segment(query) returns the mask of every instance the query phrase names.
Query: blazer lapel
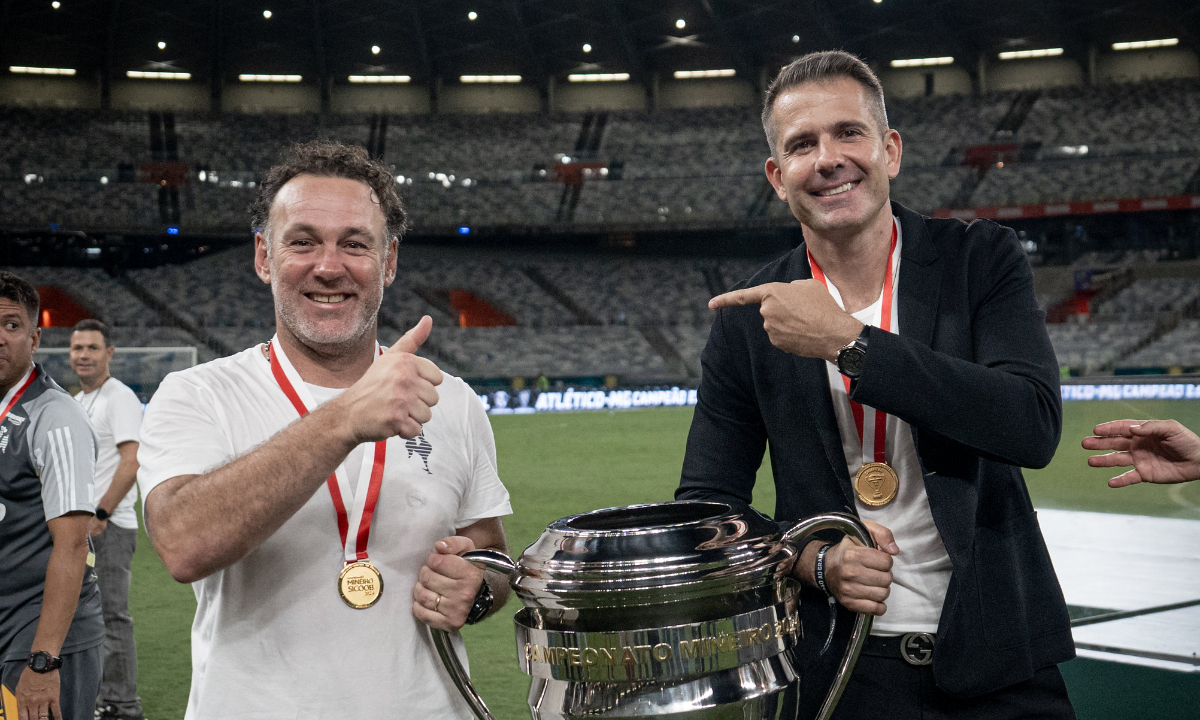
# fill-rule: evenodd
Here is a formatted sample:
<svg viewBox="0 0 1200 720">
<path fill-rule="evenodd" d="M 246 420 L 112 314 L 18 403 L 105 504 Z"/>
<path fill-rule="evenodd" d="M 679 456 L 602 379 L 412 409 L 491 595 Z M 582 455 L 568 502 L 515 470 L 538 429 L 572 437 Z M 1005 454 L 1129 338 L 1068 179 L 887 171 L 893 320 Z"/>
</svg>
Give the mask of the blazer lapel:
<svg viewBox="0 0 1200 720">
<path fill-rule="evenodd" d="M 921 216 L 894 203 L 893 208 L 900 220 L 903 236 L 898 294 L 899 330 L 902 335 L 916 340 L 930 347 L 932 343 L 940 291 L 940 273 L 938 253 Z"/>
<path fill-rule="evenodd" d="M 830 467 L 836 478 L 851 512 L 855 507 L 853 488 L 848 472 L 837 420 L 834 412 L 825 361 L 820 359 L 804 358 L 789 353 L 788 357 L 792 363 L 795 376 L 803 387 L 810 390 L 802 394 L 812 422 L 820 438 Z M 787 280 L 812 279 L 812 272 L 807 257 L 806 247 L 803 243 L 794 252 Z"/>
</svg>

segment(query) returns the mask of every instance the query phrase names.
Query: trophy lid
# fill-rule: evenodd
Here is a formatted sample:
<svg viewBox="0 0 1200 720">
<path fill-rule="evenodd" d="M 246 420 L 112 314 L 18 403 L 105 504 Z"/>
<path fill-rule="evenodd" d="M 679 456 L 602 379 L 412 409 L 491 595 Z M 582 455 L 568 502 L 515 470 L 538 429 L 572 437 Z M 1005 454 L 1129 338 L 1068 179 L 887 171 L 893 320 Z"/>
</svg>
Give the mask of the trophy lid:
<svg viewBox="0 0 1200 720">
<path fill-rule="evenodd" d="M 567 517 L 552 523 L 521 556 L 513 586 L 526 605 L 545 608 L 572 609 L 643 606 L 740 593 L 773 584 L 779 562 L 793 555 L 790 548 L 777 542 L 781 534 L 775 523 L 751 508 L 736 510 L 725 503 L 684 501 L 626 506 L 604 509 Z"/>
</svg>

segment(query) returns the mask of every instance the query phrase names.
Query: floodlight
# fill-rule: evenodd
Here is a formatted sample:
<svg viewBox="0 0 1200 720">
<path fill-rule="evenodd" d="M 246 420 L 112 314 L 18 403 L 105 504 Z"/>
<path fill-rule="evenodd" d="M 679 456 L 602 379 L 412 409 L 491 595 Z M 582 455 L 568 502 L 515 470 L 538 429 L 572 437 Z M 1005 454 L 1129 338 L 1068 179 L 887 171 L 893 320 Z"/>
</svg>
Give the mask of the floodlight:
<svg viewBox="0 0 1200 720">
<path fill-rule="evenodd" d="M 1112 43 L 1112 49 L 1116 51 L 1146 49 L 1175 46 L 1179 42 L 1178 38 L 1168 38 L 1153 40 L 1124 42 Z"/>
<path fill-rule="evenodd" d="M 617 82 L 628 81 L 631 76 L 627 73 L 577 73 L 568 75 L 568 82 Z"/>
<path fill-rule="evenodd" d="M 686 21 L 681 18 L 676 20 L 675 27 L 682 30 L 686 27 Z"/>
<path fill-rule="evenodd" d="M 459 80 L 463 83 L 517 83 L 521 82 L 522 77 L 519 75 L 462 75 Z"/>
<path fill-rule="evenodd" d="M 180 80 L 190 80 L 191 74 L 187 72 L 142 71 L 130 70 L 126 72 L 126 76 L 132 79 Z"/>
<path fill-rule="evenodd" d="M 1004 60 L 1038 58 L 1060 56 L 1064 52 L 1063 48 L 1046 48 L 1040 49 L 1013 51 L 1008 51 L 999 53 L 999 59 Z"/>
<path fill-rule="evenodd" d="M 911 67 L 948 65 L 954 63 L 954 57 L 945 56 L 939 57 L 892 60 L 890 63 L 891 67 L 900 68 Z"/>
<path fill-rule="evenodd" d="M 675 79 L 696 79 L 703 78 L 732 77 L 736 75 L 735 69 L 714 69 L 712 70 L 675 71 L 673 75 Z"/>
<path fill-rule="evenodd" d="M 272 15 L 272 11 L 268 10 L 264 10 L 263 15 L 264 19 L 271 19 Z"/>
<path fill-rule="evenodd" d="M 9 66 L 9 71 L 16 74 L 52 75 L 69 76 L 75 76 L 76 70 L 72 68 L 51 68 L 20 66 Z"/>
<path fill-rule="evenodd" d="M 386 84 L 407 83 L 411 81 L 411 77 L 407 75 L 352 75 L 348 77 L 348 81 L 352 83 L 379 84 Z"/>
</svg>

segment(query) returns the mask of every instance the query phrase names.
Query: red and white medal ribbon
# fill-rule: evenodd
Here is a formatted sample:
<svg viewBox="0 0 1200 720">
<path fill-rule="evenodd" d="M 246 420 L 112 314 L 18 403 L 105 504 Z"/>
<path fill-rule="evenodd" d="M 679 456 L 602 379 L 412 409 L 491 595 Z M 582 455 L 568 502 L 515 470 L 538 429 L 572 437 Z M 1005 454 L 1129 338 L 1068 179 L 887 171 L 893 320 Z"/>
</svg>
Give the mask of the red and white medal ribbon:
<svg viewBox="0 0 1200 720">
<path fill-rule="evenodd" d="M 863 464 L 871 462 L 886 463 L 886 435 L 887 413 L 874 409 L 874 423 L 873 442 L 868 445 L 865 438 L 864 425 L 866 421 L 863 405 L 850 399 L 851 379 L 843 375 L 844 384 L 862 449 L 862 460 Z M 886 332 L 890 332 L 893 325 L 893 298 L 896 276 L 899 264 L 897 222 L 893 220 L 890 248 L 881 298 L 881 310 L 877 327 Z M 825 275 L 812 255 L 808 252 L 808 258 L 814 277 L 823 284 L 840 307 L 844 310 L 845 306 L 837 288 L 829 283 Z"/>
<path fill-rule="evenodd" d="M 356 494 L 352 491 L 348 481 L 345 463 L 340 464 L 326 482 L 337 516 L 337 522 L 346 564 L 368 560 L 367 550 L 371 521 L 379 497 L 386 457 L 386 441 L 374 442 L 374 453 L 364 452 Z M 317 404 L 281 347 L 276 336 L 270 343 L 270 362 L 272 374 L 282 390 L 302 418 Z M 347 542 L 353 527 L 355 542 Z M 345 499 L 350 499 L 352 506 L 348 514 Z M 382 349 L 376 344 L 377 354 L 382 354 Z"/>
<path fill-rule="evenodd" d="M 0 413 L 0 423 L 3 423 L 12 409 L 20 399 L 36 377 L 37 373 L 36 367 L 31 366 L 25 375 L 8 391 L 0 402 L 3 403 L 3 409 Z"/>
</svg>

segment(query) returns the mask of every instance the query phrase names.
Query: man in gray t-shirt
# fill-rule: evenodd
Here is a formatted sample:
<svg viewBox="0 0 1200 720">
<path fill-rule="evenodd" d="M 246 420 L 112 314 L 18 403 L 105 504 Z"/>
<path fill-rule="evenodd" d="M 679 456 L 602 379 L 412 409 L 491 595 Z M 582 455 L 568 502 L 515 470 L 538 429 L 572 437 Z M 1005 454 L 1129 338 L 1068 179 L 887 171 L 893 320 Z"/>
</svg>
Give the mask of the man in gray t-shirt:
<svg viewBox="0 0 1200 720">
<path fill-rule="evenodd" d="M 15 275 L 0 270 L 0 549 L 0 689 L 0 719 L 89 720 L 93 714 L 101 676 L 104 628 L 87 529 L 95 508 L 93 484 L 96 443 L 84 410 L 31 359 L 41 335 L 35 324 L 40 304 L 36 289 Z"/>
</svg>

